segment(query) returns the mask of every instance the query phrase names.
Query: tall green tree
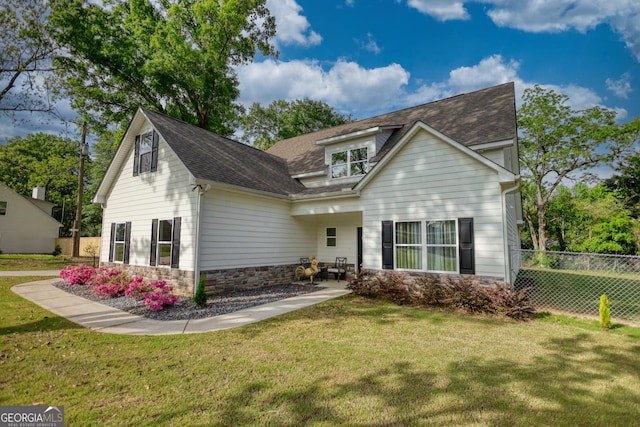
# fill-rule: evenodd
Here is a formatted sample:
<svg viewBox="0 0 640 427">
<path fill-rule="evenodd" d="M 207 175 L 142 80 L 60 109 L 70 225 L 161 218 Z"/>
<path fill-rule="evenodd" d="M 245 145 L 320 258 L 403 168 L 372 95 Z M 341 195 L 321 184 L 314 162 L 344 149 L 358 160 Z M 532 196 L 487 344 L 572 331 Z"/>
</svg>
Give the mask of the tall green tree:
<svg viewBox="0 0 640 427">
<path fill-rule="evenodd" d="M 74 108 L 83 113 L 98 113 L 100 123 L 121 123 L 129 119 L 139 105 L 159 111 L 222 135 L 232 135 L 242 107 L 235 103 L 239 93 L 234 66 L 252 61 L 258 51 L 265 55 L 277 55 L 271 41 L 275 33 L 275 22 L 263 0 L 105 0 L 103 5 L 81 0 L 52 0 L 51 24 L 52 34 L 68 53 L 57 57 L 55 62 L 66 94 L 72 98 Z"/>
<path fill-rule="evenodd" d="M 617 166 L 616 171 L 617 173 L 605 181 L 605 185 L 609 188 L 618 192 L 618 193 L 631 213 L 636 219 L 640 219 L 640 152 L 636 152 L 625 159 Z"/>
<path fill-rule="evenodd" d="M 529 185 L 530 191 L 522 193 L 527 199 L 523 203 L 530 208 L 524 215 L 531 233 L 532 242 L 535 250 L 547 250 L 547 239 L 548 209 L 551 198 L 558 187 L 567 177 L 582 180 L 587 178 L 590 170 L 599 165 L 611 163 L 638 138 L 639 118 L 629 124 L 619 125 L 615 122 L 615 112 L 601 107 L 593 107 L 583 110 L 573 110 L 566 104 L 569 98 L 565 95 L 536 86 L 526 89 L 523 95 L 523 104 L 518 112 L 518 118 L 520 157 L 523 181 Z"/>
<path fill-rule="evenodd" d="M 56 48 L 46 28 L 46 19 L 48 12 L 47 0 L 1 0 L 0 5 L 0 70 L 0 111 L 7 113 L 23 111 L 39 111 L 48 112 L 52 110 L 52 105 L 49 101 L 47 88 L 42 84 L 42 75 L 51 72 L 51 57 Z"/>
<path fill-rule="evenodd" d="M 283 100 L 277 100 L 264 107 L 258 103 L 253 103 L 242 119 L 243 141 L 260 149 L 265 150 L 278 141 L 353 121 L 352 116 L 340 114 L 327 104 L 320 101 L 315 101 L 307 98 L 290 102 Z"/>
</svg>

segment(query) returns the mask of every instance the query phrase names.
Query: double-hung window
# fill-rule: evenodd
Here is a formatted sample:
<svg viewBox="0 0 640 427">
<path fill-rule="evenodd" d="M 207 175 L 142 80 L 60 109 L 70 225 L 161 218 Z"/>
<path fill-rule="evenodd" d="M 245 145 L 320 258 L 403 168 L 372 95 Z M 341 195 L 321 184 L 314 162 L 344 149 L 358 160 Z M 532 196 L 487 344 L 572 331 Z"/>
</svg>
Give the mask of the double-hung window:
<svg viewBox="0 0 640 427">
<path fill-rule="evenodd" d="M 368 151 L 366 147 L 358 148 L 335 152 L 331 154 L 331 178 L 338 178 L 363 175 L 367 173 L 369 165 L 368 162 Z"/>
<path fill-rule="evenodd" d="M 136 176 L 141 173 L 149 172 L 153 172 L 157 170 L 158 154 L 158 145 L 159 141 L 157 132 L 152 131 L 151 131 L 135 136 L 134 159 L 134 166 L 133 175 Z"/>
<path fill-rule="evenodd" d="M 7 202 L 5 201 L 0 201 L 0 216 L 6 215 L 7 207 Z"/>
<path fill-rule="evenodd" d="M 129 262 L 129 254 L 131 230 L 131 222 L 125 222 L 123 223 L 112 223 L 111 226 L 110 240 L 109 255 L 109 261 L 112 262 L 128 264 Z"/>
<path fill-rule="evenodd" d="M 337 245 L 337 229 L 334 227 L 330 227 L 326 228 L 326 246 L 329 247 L 336 247 Z"/>
<path fill-rule="evenodd" d="M 395 250 L 396 268 L 400 269 L 433 271 L 440 272 L 458 272 L 458 253 L 456 220 L 446 220 L 444 221 L 419 221 L 395 222 Z"/>
<path fill-rule="evenodd" d="M 158 226 L 157 249 L 157 265 L 162 266 L 169 266 L 171 263 L 172 238 L 173 220 L 160 220 Z"/>
<path fill-rule="evenodd" d="M 152 220 L 151 242 L 150 253 L 150 266 L 168 266 L 172 268 L 177 268 L 179 264 L 180 238 L 181 218 L 177 217 L 172 219 L 156 219 Z"/>
<path fill-rule="evenodd" d="M 456 272 L 458 264 L 457 253 L 457 239 L 456 222 L 452 220 L 444 221 L 426 221 L 427 270 L 432 271 L 437 271 Z"/>
<path fill-rule="evenodd" d="M 423 252 L 422 239 L 422 226 L 421 222 L 397 222 L 395 231 L 396 241 L 396 264 L 397 268 L 401 269 L 422 270 L 422 256 Z"/>
</svg>

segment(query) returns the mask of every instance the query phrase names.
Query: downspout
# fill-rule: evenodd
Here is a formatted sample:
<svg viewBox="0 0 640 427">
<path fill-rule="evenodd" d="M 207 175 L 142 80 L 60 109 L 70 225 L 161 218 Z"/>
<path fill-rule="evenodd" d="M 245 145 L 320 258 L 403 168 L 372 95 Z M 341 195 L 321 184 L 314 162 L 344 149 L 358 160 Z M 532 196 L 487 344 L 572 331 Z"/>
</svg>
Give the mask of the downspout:
<svg viewBox="0 0 640 427">
<path fill-rule="evenodd" d="M 511 283 L 511 278 L 510 274 L 511 272 L 511 260 L 509 246 L 507 216 L 506 196 L 510 193 L 516 191 L 520 188 L 519 176 L 516 176 L 516 183 L 514 186 L 507 188 L 501 192 L 503 235 L 504 256 L 505 264 L 505 272 L 504 277 L 506 283 Z"/>
<path fill-rule="evenodd" d="M 194 187 L 194 191 L 197 187 L 198 191 L 196 210 L 195 232 L 194 247 L 194 272 L 193 295 L 195 295 L 199 281 L 200 276 L 199 265 L 199 255 L 200 251 L 199 242 L 201 219 L 201 211 L 202 195 L 211 188 L 208 183 L 204 187 L 199 184 Z"/>
</svg>

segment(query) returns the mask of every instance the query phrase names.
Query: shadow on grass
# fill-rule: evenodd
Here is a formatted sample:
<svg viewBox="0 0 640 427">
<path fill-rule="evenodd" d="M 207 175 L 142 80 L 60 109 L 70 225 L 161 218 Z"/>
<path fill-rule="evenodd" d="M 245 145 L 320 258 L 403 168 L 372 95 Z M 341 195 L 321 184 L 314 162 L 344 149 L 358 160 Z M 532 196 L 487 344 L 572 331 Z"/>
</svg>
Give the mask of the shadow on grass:
<svg viewBox="0 0 640 427">
<path fill-rule="evenodd" d="M 579 334 L 572 338 L 551 340 L 546 343 L 549 355 L 534 358 L 534 363 L 517 364 L 505 359 L 486 360 L 470 355 L 467 359 L 449 363 L 443 374 L 421 370 L 412 362 L 396 362 L 354 380 L 341 383 L 333 378 L 323 377 L 308 386 L 270 393 L 267 385 L 256 382 L 249 384 L 240 392 L 218 403 L 222 408 L 216 425 L 246 425 L 275 423 L 279 420 L 284 425 L 307 425 L 311 422 L 324 425 L 364 425 L 368 426 L 409 425 L 590 425 L 628 426 L 636 423 L 640 401 L 640 390 L 636 387 L 627 387 L 620 382 L 608 387 L 613 378 L 625 377 L 634 382 L 640 381 L 639 346 L 623 351 L 610 349 L 597 345 L 587 334 Z"/>
<path fill-rule="evenodd" d="M 76 329 L 82 329 L 82 327 L 62 317 L 53 315 L 52 317 L 45 316 L 41 319 L 18 324 L 13 326 L 0 327 L 0 336 L 18 333 L 25 333 L 42 332 L 63 330 Z"/>
</svg>

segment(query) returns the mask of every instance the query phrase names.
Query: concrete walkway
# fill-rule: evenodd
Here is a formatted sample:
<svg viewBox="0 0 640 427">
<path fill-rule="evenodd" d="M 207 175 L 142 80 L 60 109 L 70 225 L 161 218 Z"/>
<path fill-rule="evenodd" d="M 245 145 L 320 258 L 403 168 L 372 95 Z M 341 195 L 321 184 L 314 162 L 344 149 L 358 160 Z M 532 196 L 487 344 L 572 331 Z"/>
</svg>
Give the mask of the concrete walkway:
<svg viewBox="0 0 640 427">
<path fill-rule="evenodd" d="M 11 288 L 14 293 L 54 313 L 82 326 L 104 333 L 135 335 L 162 335 L 209 332 L 243 326 L 328 300 L 350 293 L 350 291 L 345 289 L 346 282 L 329 281 L 318 284 L 326 289 L 218 316 L 200 319 L 163 321 L 150 319 L 132 314 L 70 294 L 54 286 L 61 279 L 55 278 L 15 285 Z M 45 276 L 52 272 L 29 272 L 7 272 L 12 274 L 1 274 L 5 276 Z M 57 271 L 52 274 L 58 275 Z"/>
</svg>

